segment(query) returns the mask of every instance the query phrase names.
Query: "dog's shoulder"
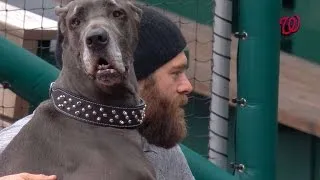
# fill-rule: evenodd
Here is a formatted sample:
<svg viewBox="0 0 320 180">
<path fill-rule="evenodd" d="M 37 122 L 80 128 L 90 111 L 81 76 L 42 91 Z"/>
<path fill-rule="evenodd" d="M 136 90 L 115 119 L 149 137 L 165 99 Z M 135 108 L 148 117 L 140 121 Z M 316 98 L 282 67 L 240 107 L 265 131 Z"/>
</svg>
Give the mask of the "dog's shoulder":
<svg viewBox="0 0 320 180">
<path fill-rule="evenodd" d="M 52 101 L 50 100 L 46 100 L 39 104 L 39 106 L 35 109 L 34 114 L 30 122 L 39 121 L 41 121 L 41 123 L 46 123 L 46 122 L 54 119 L 63 118 L 62 114 L 56 109 Z"/>
<path fill-rule="evenodd" d="M 40 164 L 43 165 L 47 165 L 46 160 L 49 156 L 51 150 L 53 146 L 52 144 L 54 140 L 50 135 L 55 130 L 48 120 L 54 113 L 53 105 L 49 100 L 41 103 L 36 109 L 32 118 L 28 122 L 19 132 L 8 145 L 6 149 L 2 153 L 0 156 L 0 164 L 4 163 L 6 166 L 0 167 L 0 176 L 17 173 L 24 171 L 28 172 L 32 170 Z M 37 160 L 38 165 L 30 163 L 35 162 Z M 38 159 L 40 157 L 47 157 L 43 158 Z"/>
<path fill-rule="evenodd" d="M 41 102 L 37 108 L 36 108 L 34 117 L 38 116 L 42 114 L 51 114 L 56 112 L 54 105 L 51 100 L 44 100 L 46 101 Z"/>
</svg>

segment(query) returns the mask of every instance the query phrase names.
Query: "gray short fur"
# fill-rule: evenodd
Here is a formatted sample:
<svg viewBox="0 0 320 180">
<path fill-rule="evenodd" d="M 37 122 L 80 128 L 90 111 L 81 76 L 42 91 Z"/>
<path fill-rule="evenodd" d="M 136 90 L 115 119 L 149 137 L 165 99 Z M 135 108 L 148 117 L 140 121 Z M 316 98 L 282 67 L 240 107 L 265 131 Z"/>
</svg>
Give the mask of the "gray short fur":
<svg viewBox="0 0 320 180">
<path fill-rule="evenodd" d="M 143 146 L 144 154 L 153 165 L 155 169 L 157 177 L 157 180 L 195 180 L 189 167 L 186 159 L 178 144 L 170 149 L 166 149 L 149 144 L 143 137 Z M 22 127 L 26 125 L 29 120 L 33 117 L 33 113 L 19 120 L 10 126 L 0 131 L 0 154 L 7 146 L 18 133 Z"/>
<path fill-rule="evenodd" d="M 25 172 L 57 175 L 59 180 L 100 180 L 104 179 L 121 180 L 151 180 L 156 179 L 154 170 L 142 151 L 142 144 L 141 137 L 136 130 L 109 128 L 87 124 L 73 119 L 60 113 L 55 109 L 51 100 L 46 100 L 36 109 L 33 117 L 20 131 L 14 138 L 0 156 L 0 176 Z M 137 41 L 138 22 L 140 17 L 139 10 L 126 0 L 77 0 L 64 7 L 57 9 L 57 13 L 60 17 L 60 27 L 64 36 L 63 49 L 63 68 L 56 82 L 57 86 L 101 104 L 111 104 L 116 106 L 125 105 L 134 105 L 138 103 L 137 82 L 134 74 L 132 54 Z M 121 84 L 114 88 L 102 88 L 96 85 L 89 75 L 82 56 L 85 46 L 81 37 L 89 30 L 92 23 L 96 26 L 106 28 L 111 38 L 117 39 L 117 45 L 121 52 L 122 58 L 118 59 L 109 53 L 108 49 L 96 51 L 94 56 L 107 56 L 116 60 L 121 65 L 128 67 L 128 75 Z M 115 3 L 116 8 L 123 8 L 128 14 L 126 23 L 108 18 L 110 10 L 109 5 Z M 81 4 L 87 7 L 82 13 L 81 20 L 88 21 L 78 28 L 70 28 L 71 16 Z"/>
</svg>

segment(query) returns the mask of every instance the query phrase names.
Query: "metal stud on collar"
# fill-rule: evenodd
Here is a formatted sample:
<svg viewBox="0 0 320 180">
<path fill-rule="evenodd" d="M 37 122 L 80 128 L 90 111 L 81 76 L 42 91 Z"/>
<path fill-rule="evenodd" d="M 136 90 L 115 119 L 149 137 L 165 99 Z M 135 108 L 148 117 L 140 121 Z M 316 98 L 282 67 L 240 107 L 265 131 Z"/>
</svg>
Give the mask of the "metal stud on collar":
<svg viewBox="0 0 320 180">
<path fill-rule="evenodd" d="M 145 118 L 145 112 L 146 106 L 143 100 L 140 100 L 141 104 L 135 107 L 114 107 L 96 103 L 81 98 L 64 91 L 60 89 L 56 89 L 51 86 L 51 98 L 57 110 L 61 112 L 66 115 L 70 116 L 78 120 L 103 126 L 124 127 L 135 127 L 143 123 L 143 119 Z M 108 117 L 110 113 L 111 117 L 112 118 L 108 118 Z"/>
</svg>

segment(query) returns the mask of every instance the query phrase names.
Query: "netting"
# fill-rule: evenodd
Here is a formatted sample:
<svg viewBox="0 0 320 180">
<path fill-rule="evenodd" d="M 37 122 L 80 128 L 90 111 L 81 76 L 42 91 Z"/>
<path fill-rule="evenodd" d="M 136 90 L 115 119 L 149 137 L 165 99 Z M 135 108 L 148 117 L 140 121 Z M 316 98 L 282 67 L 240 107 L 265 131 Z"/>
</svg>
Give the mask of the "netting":
<svg viewBox="0 0 320 180">
<path fill-rule="evenodd" d="M 51 63 L 53 62 L 52 53 L 54 49 L 50 47 L 51 41 L 55 36 L 54 30 L 56 25 L 55 21 L 48 19 L 48 17 L 53 17 L 53 5 L 49 5 L 46 1 L 24 1 L 9 0 L 7 1 L 0 1 L 0 35 L 35 54 L 36 54 Z M 30 106 L 23 98 L 18 96 L 10 90 L 10 84 L 6 84 L 5 80 L 1 82 L 0 93 L 0 127 L 2 128 L 6 127 L 12 123 L 28 114 Z M 5 60 L 3 56 L 0 60 Z M 20 71 L 24 71 L 23 66 Z"/>
<path fill-rule="evenodd" d="M 189 67 L 187 74 L 194 88 L 193 92 L 189 97 L 189 102 L 186 108 L 186 115 L 189 134 L 184 143 L 189 147 L 206 157 L 208 153 L 208 134 L 209 114 L 211 78 L 212 46 L 212 0 L 142 0 L 140 2 L 153 7 L 162 12 L 178 25 L 185 37 L 188 43 L 189 53 Z M 0 35 L 1 35 L 42 58 L 55 66 L 54 56 L 56 28 L 56 24 L 57 18 L 54 12 L 54 7 L 59 4 L 52 0 L 34 0 L 30 1 L 24 0 L 2 0 L 0 3 Z M 30 113 L 29 108 L 27 103 L 18 103 L 19 99 L 13 92 L 0 86 L 0 119 L 10 123 L 1 122 L 0 126 L 4 127 L 18 119 Z M 26 109 L 16 115 L 12 114 L 8 115 L 6 111 L 19 111 L 22 109 Z M 7 101 L 13 101 L 10 105 L 6 104 Z"/>
</svg>

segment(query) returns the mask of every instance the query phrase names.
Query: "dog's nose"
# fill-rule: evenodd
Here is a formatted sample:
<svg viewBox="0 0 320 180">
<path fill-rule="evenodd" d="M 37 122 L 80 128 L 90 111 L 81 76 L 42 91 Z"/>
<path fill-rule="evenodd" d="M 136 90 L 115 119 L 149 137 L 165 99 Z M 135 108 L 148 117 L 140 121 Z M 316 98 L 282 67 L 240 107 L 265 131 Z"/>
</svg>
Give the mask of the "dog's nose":
<svg viewBox="0 0 320 180">
<path fill-rule="evenodd" d="M 103 47 L 107 44 L 109 40 L 109 36 L 107 32 L 102 28 L 95 28 L 97 29 L 93 29 L 89 32 L 88 33 L 86 39 L 86 43 L 88 47 Z"/>
</svg>

